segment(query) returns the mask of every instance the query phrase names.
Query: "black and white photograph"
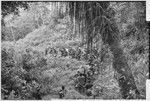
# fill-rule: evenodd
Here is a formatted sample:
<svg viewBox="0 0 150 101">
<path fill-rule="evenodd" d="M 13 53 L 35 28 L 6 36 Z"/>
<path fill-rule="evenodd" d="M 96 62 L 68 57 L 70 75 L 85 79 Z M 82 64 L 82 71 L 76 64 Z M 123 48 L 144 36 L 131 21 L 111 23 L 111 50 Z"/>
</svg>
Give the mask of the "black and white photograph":
<svg viewBox="0 0 150 101">
<path fill-rule="evenodd" d="M 144 101 L 147 97 L 146 90 L 146 82 L 149 77 L 149 23 L 146 19 L 146 1 L 1 1 L 1 100 L 44 100 L 59 99 L 57 100 L 65 99 L 65 100 L 69 99 L 73 100 L 77 99 L 82 100 L 87 99 L 96 100 L 94 99 L 103 100 L 123 100 L 127 99 L 136 100 L 143 99 Z"/>
</svg>

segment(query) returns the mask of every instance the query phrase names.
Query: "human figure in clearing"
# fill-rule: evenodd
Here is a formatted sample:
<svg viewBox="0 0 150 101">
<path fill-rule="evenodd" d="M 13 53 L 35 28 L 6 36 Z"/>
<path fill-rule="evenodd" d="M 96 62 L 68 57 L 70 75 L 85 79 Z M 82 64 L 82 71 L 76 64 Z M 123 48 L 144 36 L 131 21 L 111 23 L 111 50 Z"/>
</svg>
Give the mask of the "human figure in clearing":
<svg viewBox="0 0 150 101">
<path fill-rule="evenodd" d="M 66 91 L 65 86 L 62 86 L 60 91 L 59 92 L 59 98 L 62 99 L 65 97 Z"/>
</svg>

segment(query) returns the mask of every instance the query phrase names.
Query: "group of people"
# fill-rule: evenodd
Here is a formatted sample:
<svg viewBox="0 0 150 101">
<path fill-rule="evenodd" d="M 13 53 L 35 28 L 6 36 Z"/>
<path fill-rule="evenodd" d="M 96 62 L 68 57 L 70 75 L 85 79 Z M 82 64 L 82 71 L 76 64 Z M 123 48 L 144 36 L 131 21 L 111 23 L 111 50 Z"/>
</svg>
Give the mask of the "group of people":
<svg viewBox="0 0 150 101">
<path fill-rule="evenodd" d="M 80 47 L 72 48 L 63 48 L 65 47 L 57 49 L 53 47 L 54 48 L 50 48 L 46 49 L 45 54 L 46 55 L 50 54 L 54 56 L 55 57 L 59 57 L 59 56 L 63 57 L 67 57 L 68 56 L 72 58 L 74 58 L 80 61 L 81 60 L 85 60 L 87 62 L 87 66 L 89 66 L 89 68 L 82 66 L 81 67 L 79 71 L 77 71 L 77 74 L 75 76 L 75 89 L 79 92 L 83 94 L 86 94 L 88 96 L 92 96 L 92 92 L 91 90 L 93 86 L 93 83 L 95 79 L 95 74 L 96 76 L 99 72 L 99 68 L 98 63 L 95 62 L 96 58 L 100 55 L 99 54 L 97 50 L 93 51 L 93 53 L 91 53 L 87 55 L 87 54 L 86 50 L 81 49 Z M 62 98 L 65 96 L 65 91 L 66 91 L 64 86 L 62 86 L 62 88 L 59 93 L 59 97 Z"/>
<path fill-rule="evenodd" d="M 91 96 L 92 92 L 88 90 L 91 89 L 93 87 L 93 83 L 95 79 L 95 76 L 93 76 L 97 74 L 95 74 L 96 72 L 94 71 L 96 71 L 95 67 L 89 67 L 89 68 L 82 66 L 79 72 L 78 70 L 77 73 L 75 76 L 76 80 L 75 78 L 75 89 L 79 92 L 83 94 L 86 94 L 87 96 Z"/>
<path fill-rule="evenodd" d="M 50 47 L 45 50 L 45 55 L 51 55 L 55 57 L 60 57 L 58 56 L 63 57 L 67 57 L 68 56 L 72 58 L 76 59 L 80 61 L 81 60 L 86 60 L 91 61 L 91 59 L 97 59 L 95 58 L 99 57 L 99 53 L 98 50 L 94 49 L 88 54 L 87 55 L 87 50 L 79 47 L 73 47 L 75 48 L 67 47 L 69 48 L 62 47 L 60 48 Z"/>
<path fill-rule="evenodd" d="M 96 75 L 95 72 L 96 70 L 94 66 L 92 67 L 88 66 L 90 65 L 84 65 L 86 66 L 81 66 L 79 70 L 78 70 L 76 75 L 74 75 L 75 81 L 75 86 L 74 84 L 75 90 L 77 90 L 79 93 L 84 94 L 88 96 L 93 96 L 95 99 L 95 93 L 93 93 L 93 83 L 95 79 L 94 75 Z M 67 91 L 66 92 L 65 86 L 62 86 L 60 91 L 59 92 L 59 98 L 63 99 L 64 98 Z"/>
<path fill-rule="evenodd" d="M 64 57 L 71 56 L 69 57 L 74 58 L 78 60 L 81 60 L 82 57 L 83 59 L 86 54 L 85 51 L 78 47 L 74 48 L 67 48 L 63 47 L 58 49 L 53 47 L 49 47 L 51 48 L 47 48 L 45 51 L 45 55 L 49 55 L 49 54 L 55 57 L 62 56 L 60 57 Z"/>
</svg>

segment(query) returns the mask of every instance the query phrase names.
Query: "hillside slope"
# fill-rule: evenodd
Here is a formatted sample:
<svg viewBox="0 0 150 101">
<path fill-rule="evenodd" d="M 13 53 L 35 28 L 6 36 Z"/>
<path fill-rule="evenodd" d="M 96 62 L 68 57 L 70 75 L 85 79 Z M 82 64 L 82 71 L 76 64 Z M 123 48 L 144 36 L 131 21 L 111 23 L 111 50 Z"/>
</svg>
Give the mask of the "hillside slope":
<svg viewBox="0 0 150 101">
<path fill-rule="evenodd" d="M 42 57 L 46 58 L 47 63 L 46 67 L 40 67 L 33 69 L 33 70 L 41 72 L 43 78 L 51 78 L 52 82 L 48 88 L 46 89 L 50 89 L 55 92 L 56 92 L 60 89 L 61 85 L 65 85 L 67 90 L 66 99 L 74 98 L 77 99 L 82 98 L 80 99 L 90 98 L 90 97 L 83 95 L 82 95 L 74 89 L 74 76 L 80 68 L 82 66 L 88 66 L 86 61 L 82 60 L 79 61 L 79 60 L 68 57 L 54 57 L 44 56 L 45 52 L 45 50 L 49 47 L 54 47 L 58 48 L 65 47 L 65 48 L 72 47 L 72 48 L 77 47 L 81 43 L 81 39 L 79 38 L 69 39 L 70 32 L 67 25 L 60 23 L 59 24 L 55 24 L 44 26 L 41 27 L 28 34 L 26 37 L 17 41 L 13 44 L 15 49 L 16 50 L 20 53 L 24 52 L 26 48 L 27 49 L 30 48 L 35 51 L 42 53 Z M 110 63 L 109 63 L 104 71 L 106 72 L 96 77 L 96 80 L 94 84 L 94 85 L 101 88 L 98 89 L 101 89 L 102 86 L 104 90 L 98 98 L 117 98 L 121 95 L 119 95 L 119 90 L 118 85 L 115 79 L 113 78 L 114 72 L 113 68 L 112 68 Z M 58 98 L 58 94 L 56 93 L 46 93 L 48 94 L 43 96 L 43 99 Z M 43 68 L 43 70 L 38 70 L 39 68 Z M 3 45 L 7 44 L 7 41 L 5 44 L 5 41 Z M 37 60 L 33 60 L 37 62 L 39 61 Z M 34 59 L 35 59 L 33 55 L 32 57 Z M 35 72 L 30 72 L 33 73 Z"/>
</svg>

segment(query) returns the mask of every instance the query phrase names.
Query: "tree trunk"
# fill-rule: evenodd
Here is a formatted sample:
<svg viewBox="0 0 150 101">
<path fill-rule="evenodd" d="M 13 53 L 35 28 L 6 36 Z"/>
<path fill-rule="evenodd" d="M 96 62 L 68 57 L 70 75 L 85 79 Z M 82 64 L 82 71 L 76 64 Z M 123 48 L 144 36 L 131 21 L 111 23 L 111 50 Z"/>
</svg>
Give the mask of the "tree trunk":
<svg viewBox="0 0 150 101">
<path fill-rule="evenodd" d="M 76 2 L 74 2 L 74 13 L 73 26 L 73 37 L 76 33 L 75 34 L 76 29 L 76 19 L 75 15 L 76 17 L 75 11 L 76 13 Z"/>
<path fill-rule="evenodd" d="M 117 72 L 119 76 L 117 80 L 121 89 L 120 90 L 123 98 L 126 99 L 133 99 L 137 98 L 140 94 L 136 86 L 133 75 L 132 76 L 132 72 L 127 62 L 127 60 L 125 56 L 124 57 L 123 49 L 120 48 L 119 43 L 113 43 L 115 44 L 111 44 L 110 47 L 111 50 L 114 56 L 113 63 L 113 67 Z"/>
</svg>

